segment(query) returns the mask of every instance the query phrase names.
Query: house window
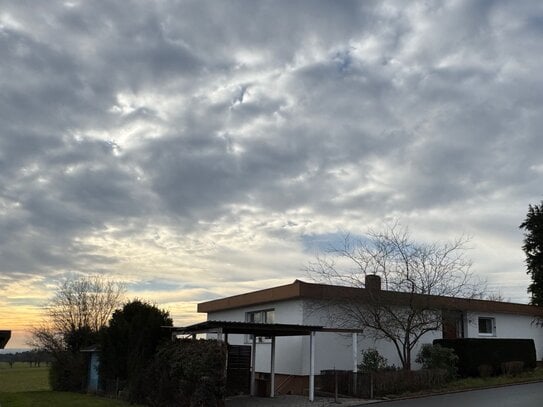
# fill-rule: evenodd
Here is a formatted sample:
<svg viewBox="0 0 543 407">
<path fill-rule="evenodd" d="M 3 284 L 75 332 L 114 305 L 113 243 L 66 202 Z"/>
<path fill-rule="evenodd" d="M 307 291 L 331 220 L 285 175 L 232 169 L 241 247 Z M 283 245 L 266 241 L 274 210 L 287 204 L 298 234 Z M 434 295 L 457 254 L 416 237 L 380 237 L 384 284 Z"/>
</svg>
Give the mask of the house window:
<svg viewBox="0 0 543 407">
<path fill-rule="evenodd" d="M 268 309 L 266 310 L 262 310 L 256 311 L 246 312 L 246 319 L 245 317 L 246 322 L 257 323 L 275 323 L 275 314 L 274 309 Z M 256 339 L 258 343 L 271 343 L 271 337 L 257 337 Z M 252 335 L 246 335 L 245 340 L 246 343 L 252 343 Z"/>
<path fill-rule="evenodd" d="M 249 312 L 246 313 L 246 322 L 257 323 L 274 323 L 274 309 L 270 309 L 266 310 L 262 310 Z"/>
<path fill-rule="evenodd" d="M 478 325 L 479 335 L 490 336 L 495 336 L 495 320 L 494 318 L 486 317 L 479 317 L 478 321 Z"/>
</svg>

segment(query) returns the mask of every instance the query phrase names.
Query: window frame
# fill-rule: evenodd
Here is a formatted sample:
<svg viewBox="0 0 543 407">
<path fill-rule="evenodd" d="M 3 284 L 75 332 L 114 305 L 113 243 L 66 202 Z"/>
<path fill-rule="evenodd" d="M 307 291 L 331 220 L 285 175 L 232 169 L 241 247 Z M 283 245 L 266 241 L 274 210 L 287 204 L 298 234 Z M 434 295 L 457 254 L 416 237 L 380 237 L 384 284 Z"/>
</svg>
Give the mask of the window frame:
<svg viewBox="0 0 543 407">
<path fill-rule="evenodd" d="M 275 309 L 273 308 L 269 308 L 265 309 L 251 311 L 247 311 L 245 314 L 245 321 L 251 323 L 275 323 Z M 251 319 L 250 317 L 255 315 L 261 315 L 261 321 L 257 322 L 254 321 L 254 318 Z"/>
<path fill-rule="evenodd" d="M 275 308 L 268 308 L 264 309 L 260 309 L 245 312 L 245 322 L 252 323 L 275 323 Z M 271 337 L 265 337 L 257 336 L 256 343 L 271 343 Z M 245 343 L 252 343 L 252 335 L 248 334 L 245 337 Z M 260 315 L 261 322 L 255 322 L 254 317 L 252 322 L 250 317 L 255 315 Z"/>
<path fill-rule="evenodd" d="M 479 316 L 478 319 L 478 335 L 480 336 L 491 337 L 495 337 L 496 335 L 496 321 L 494 317 Z M 484 320 L 489 321 L 491 330 L 490 332 L 482 332 L 481 329 L 481 321 Z"/>
</svg>

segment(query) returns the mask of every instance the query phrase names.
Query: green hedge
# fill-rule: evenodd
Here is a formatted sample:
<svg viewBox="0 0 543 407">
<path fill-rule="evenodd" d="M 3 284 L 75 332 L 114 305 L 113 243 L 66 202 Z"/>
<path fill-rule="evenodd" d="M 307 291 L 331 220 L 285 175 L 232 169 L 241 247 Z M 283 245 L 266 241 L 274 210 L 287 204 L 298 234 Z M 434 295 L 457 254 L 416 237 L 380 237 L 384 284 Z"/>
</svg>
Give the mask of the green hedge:
<svg viewBox="0 0 543 407">
<path fill-rule="evenodd" d="M 224 343 L 216 340 L 202 340 L 180 339 L 164 345 L 158 350 L 154 361 L 147 372 L 144 388 L 147 395 L 146 400 L 147 405 L 154 407 L 195 406 L 216 407 L 224 405 L 225 389 L 226 355 L 226 347 Z"/>
<path fill-rule="evenodd" d="M 448 348 L 452 348 L 458 357 L 458 374 L 463 377 L 471 376 L 490 375 L 495 375 L 503 373 L 508 373 L 503 371 L 504 364 L 511 362 L 522 362 L 525 369 L 532 369 L 536 367 L 536 354 L 534 341 L 531 339 L 509 339 L 487 338 L 462 338 L 460 339 L 436 339 L 432 343 Z"/>
</svg>

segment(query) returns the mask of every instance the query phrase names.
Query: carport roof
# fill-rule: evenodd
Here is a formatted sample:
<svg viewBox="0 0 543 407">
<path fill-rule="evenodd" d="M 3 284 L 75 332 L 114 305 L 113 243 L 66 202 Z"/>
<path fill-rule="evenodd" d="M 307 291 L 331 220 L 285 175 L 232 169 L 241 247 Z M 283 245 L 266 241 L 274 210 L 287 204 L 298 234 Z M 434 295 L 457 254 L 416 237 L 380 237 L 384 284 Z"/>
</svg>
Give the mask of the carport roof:
<svg viewBox="0 0 543 407">
<path fill-rule="evenodd" d="M 327 328 L 321 326 L 308 325 L 265 323 L 258 323 L 231 321 L 219 321 L 211 320 L 184 327 L 165 327 L 172 330 L 172 334 L 177 335 L 187 334 L 210 333 L 239 334 L 246 334 L 269 337 L 274 336 L 299 336 L 310 335 L 311 332 L 329 332 L 352 333 L 360 333 L 363 331 L 359 329 Z"/>
<path fill-rule="evenodd" d="M 207 321 L 184 327 L 172 327 L 172 334 L 187 334 L 210 333 L 239 334 L 249 334 L 257 336 L 299 336 L 308 335 L 312 332 L 327 330 L 321 326 L 288 324 L 271 324 L 229 321 Z"/>
</svg>

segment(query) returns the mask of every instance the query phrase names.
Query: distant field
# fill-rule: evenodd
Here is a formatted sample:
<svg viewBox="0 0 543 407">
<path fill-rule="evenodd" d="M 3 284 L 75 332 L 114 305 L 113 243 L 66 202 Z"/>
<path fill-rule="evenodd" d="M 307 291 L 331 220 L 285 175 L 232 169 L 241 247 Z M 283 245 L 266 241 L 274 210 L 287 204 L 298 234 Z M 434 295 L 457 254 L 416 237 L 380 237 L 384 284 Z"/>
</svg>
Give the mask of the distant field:
<svg viewBox="0 0 543 407">
<path fill-rule="evenodd" d="M 126 407 L 130 405 L 120 401 L 88 395 L 76 393 L 62 392 L 57 392 L 51 391 L 48 381 L 48 367 L 31 367 L 26 363 L 15 363 L 12 369 L 7 363 L 0 363 L 0 407 L 95 407 Z"/>
</svg>

